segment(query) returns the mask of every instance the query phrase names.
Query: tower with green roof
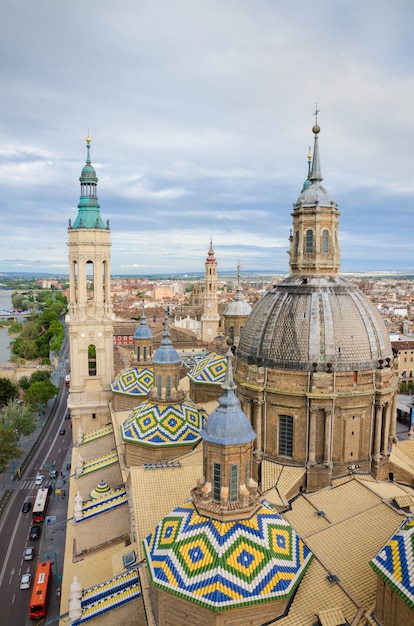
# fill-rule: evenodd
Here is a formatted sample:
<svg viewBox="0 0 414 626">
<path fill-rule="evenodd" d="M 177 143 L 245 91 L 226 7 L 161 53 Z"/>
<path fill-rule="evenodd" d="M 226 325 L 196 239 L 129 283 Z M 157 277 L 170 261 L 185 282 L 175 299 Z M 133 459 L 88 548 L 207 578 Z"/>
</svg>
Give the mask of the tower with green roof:
<svg viewBox="0 0 414 626">
<path fill-rule="evenodd" d="M 108 404 L 111 396 L 110 385 L 113 378 L 113 318 L 110 285 L 110 236 L 109 221 L 105 223 L 101 217 L 97 194 L 97 178 L 95 169 L 91 163 L 90 152 L 91 139 L 87 137 L 86 142 L 87 152 L 86 163 L 82 170 L 80 178 L 81 192 L 77 215 L 72 224 L 69 219 L 68 237 L 70 290 L 67 320 L 69 334 L 71 378 L 68 405 L 70 407 L 75 433 L 81 425 L 83 432 L 88 432 L 108 422 L 110 418 Z"/>
</svg>

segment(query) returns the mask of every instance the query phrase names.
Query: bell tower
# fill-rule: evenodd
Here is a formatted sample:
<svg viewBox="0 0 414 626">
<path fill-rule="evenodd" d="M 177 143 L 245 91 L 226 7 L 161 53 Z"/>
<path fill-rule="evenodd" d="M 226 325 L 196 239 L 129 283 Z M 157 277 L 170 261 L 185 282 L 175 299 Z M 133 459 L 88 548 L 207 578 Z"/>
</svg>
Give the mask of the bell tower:
<svg viewBox="0 0 414 626">
<path fill-rule="evenodd" d="M 68 406 L 71 410 L 73 433 L 77 433 L 79 427 L 86 433 L 108 422 L 110 418 L 108 403 L 111 397 L 110 384 L 113 378 L 113 322 L 110 286 L 110 237 L 109 220 L 105 225 L 101 217 L 97 194 L 97 176 L 90 159 L 90 147 L 91 141 L 89 136 L 86 140 L 87 154 L 86 163 L 82 170 L 80 179 L 81 193 L 77 215 L 73 224 L 69 221 L 68 235 L 69 275 L 70 292 L 68 310 L 66 320 L 69 335 L 71 375 Z"/>
<path fill-rule="evenodd" d="M 220 319 L 218 312 L 218 306 L 217 289 L 218 285 L 217 278 L 217 262 L 212 244 L 212 240 L 210 240 L 210 245 L 205 264 L 205 280 L 203 304 L 203 313 L 201 319 L 201 339 L 205 342 L 210 342 L 216 337 L 219 325 Z"/>
</svg>

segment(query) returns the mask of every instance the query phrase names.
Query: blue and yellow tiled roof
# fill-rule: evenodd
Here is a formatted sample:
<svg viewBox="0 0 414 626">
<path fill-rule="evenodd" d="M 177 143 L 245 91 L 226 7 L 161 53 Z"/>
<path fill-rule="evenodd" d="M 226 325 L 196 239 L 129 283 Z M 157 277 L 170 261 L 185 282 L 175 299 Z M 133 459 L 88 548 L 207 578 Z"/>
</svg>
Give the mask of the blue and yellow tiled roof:
<svg viewBox="0 0 414 626">
<path fill-rule="evenodd" d="M 195 366 L 190 371 L 187 375 L 190 379 L 192 381 L 196 383 L 213 384 L 219 386 L 224 382 L 227 364 L 226 357 L 213 353 L 199 360 Z"/>
<path fill-rule="evenodd" d="M 235 521 L 220 521 L 200 515 L 190 502 L 170 512 L 143 543 L 145 554 L 152 583 L 156 586 L 212 610 L 228 609 L 291 597 L 312 558 L 312 554 L 290 525 L 266 503 L 262 503 L 258 511 L 249 518 Z"/>
<path fill-rule="evenodd" d="M 152 369 L 146 368 L 129 367 L 119 372 L 111 384 L 111 388 L 113 392 L 123 394 L 142 397 L 147 396 L 149 394 L 154 382 L 154 377 Z"/>
<path fill-rule="evenodd" d="M 185 402 L 174 404 L 163 404 L 147 402 L 140 405 L 132 411 L 128 418 L 121 426 L 121 433 L 124 441 L 149 445 L 153 447 L 189 444 L 193 445 L 200 440 L 200 432 L 203 426 L 201 414 L 191 403 Z"/>
<path fill-rule="evenodd" d="M 403 525 L 391 538 L 378 554 L 369 563 L 379 576 L 383 578 L 406 603 L 414 610 L 414 518 L 409 521 L 406 521 Z"/>
</svg>

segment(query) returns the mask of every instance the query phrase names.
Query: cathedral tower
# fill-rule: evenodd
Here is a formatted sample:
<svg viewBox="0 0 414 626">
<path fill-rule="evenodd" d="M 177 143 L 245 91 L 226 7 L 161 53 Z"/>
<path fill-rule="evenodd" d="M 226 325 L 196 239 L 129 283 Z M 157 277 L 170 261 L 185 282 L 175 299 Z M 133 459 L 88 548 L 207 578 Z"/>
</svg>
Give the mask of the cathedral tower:
<svg viewBox="0 0 414 626">
<path fill-rule="evenodd" d="M 396 435 L 396 379 L 392 365 L 392 350 L 386 327 L 378 311 L 357 287 L 339 275 L 340 254 L 338 242 L 338 205 L 322 185 L 318 140 L 320 129 L 317 123 L 313 126 L 314 144 L 312 167 L 298 199 L 293 206 L 293 231 L 290 238 L 290 276 L 267 292 L 254 308 L 244 327 L 238 347 L 236 379 L 239 385 L 239 396 L 244 410 L 250 417 L 257 435 L 255 456 L 259 462 L 262 458 L 306 468 L 304 487 L 313 490 L 328 486 L 333 477 L 346 473 L 370 472 L 380 479 L 387 478 L 390 444 Z"/>
<path fill-rule="evenodd" d="M 86 139 L 87 154 L 86 163 L 82 170 L 80 179 L 81 193 L 76 219 L 73 224 L 69 221 L 68 236 L 70 296 L 66 319 L 69 334 L 71 375 L 70 390 L 68 405 L 71 411 L 74 434 L 81 426 L 82 432 L 88 432 L 108 422 L 110 418 L 108 405 L 111 395 L 110 386 L 113 376 L 113 325 L 110 286 L 110 236 L 109 221 L 105 225 L 101 217 L 97 194 L 97 176 L 90 159 L 90 137 Z"/>
<path fill-rule="evenodd" d="M 218 306 L 217 289 L 218 285 L 217 278 L 217 263 L 211 239 L 210 245 L 205 264 L 205 282 L 203 304 L 203 313 L 201 319 L 201 339 L 205 342 L 210 342 L 216 337 L 220 320 L 218 312 Z"/>
</svg>

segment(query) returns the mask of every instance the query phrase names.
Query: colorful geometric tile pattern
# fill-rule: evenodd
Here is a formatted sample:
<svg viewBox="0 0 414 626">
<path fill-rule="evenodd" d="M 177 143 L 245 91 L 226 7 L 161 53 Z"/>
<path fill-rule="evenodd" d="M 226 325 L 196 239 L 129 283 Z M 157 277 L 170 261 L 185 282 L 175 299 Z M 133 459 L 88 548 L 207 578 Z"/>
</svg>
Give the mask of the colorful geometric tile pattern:
<svg viewBox="0 0 414 626">
<path fill-rule="evenodd" d="M 128 501 L 126 491 L 124 487 L 121 487 L 115 490 L 112 490 L 103 497 L 97 499 L 93 499 L 83 503 L 82 514 L 82 518 L 75 520 L 77 524 L 86 520 L 126 504 Z"/>
<path fill-rule="evenodd" d="M 83 435 L 83 441 L 78 445 L 82 445 L 91 441 L 100 438 L 109 434 L 113 433 L 113 428 L 112 424 L 107 424 L 107 425 L 90 432 Z"/>
<path fill-rule="evenodd" d="M 213 610 L 221 610 L 290 597 L 299 583 L 313 555 L 289 524 L 282 518 L 265 501 L 252 517 L 236 521 L 219 521 L 199 515 L 193 504 L 189 502 L 171 512 L 143 542 L 149 572 L 153 585 Z"/>
<path fill-rule="evenodd" d="M 132 411 L 128 418 L 121 427 L 122 436 L 124 441 L 146 444 L 152 446 L 194 444 L 200 440 L 200 434 L 203 424 L 202 416 L 192 404 L 185 402 L 177 404 L 157 404 L 148 402 L 140 405 Z"/>
<path fill-rule="evenodd" d="M 411 519 L 400 528 L 369 564 L 394 590 L 413 610 L 414 608 L 414 519 Z"/>
<path fill-rule="evenodd" d="M 85 590 L 82 592 L 81 605 L 82 612 L 81 617 L 72 623 L 73 626 L 79 626 L 93 619 L 141 596 L 141 588 L 137 569 L 133 569 L 126 572 L 100 584 Z"/>
<path fill-rule="evenodd" d="M 137 396 L 147 396 L 152 388 L 154 381 L 153 371 L 148 368 L 127 368 L 118 373 L 114 380 L 111 384 L 111 388 L 113 392 Z"/>
<path fill-rule="evenodd" d="M 220 356 L 214 353 L 204 358 L 199 360 L 197 364 L 193 367 L 187 375 L 193 382 L 200 383 L 221 385 L 224 381 L 227 365 L 226 357 Z"/>
</svg>

